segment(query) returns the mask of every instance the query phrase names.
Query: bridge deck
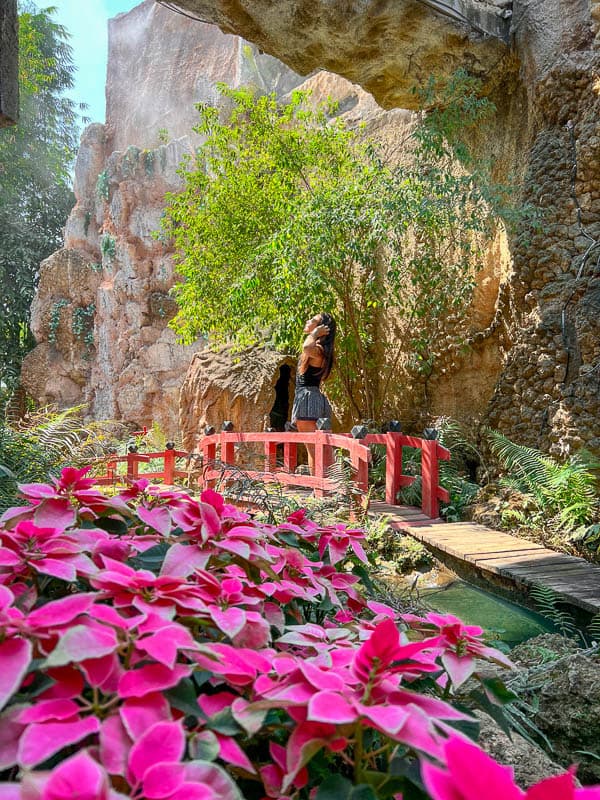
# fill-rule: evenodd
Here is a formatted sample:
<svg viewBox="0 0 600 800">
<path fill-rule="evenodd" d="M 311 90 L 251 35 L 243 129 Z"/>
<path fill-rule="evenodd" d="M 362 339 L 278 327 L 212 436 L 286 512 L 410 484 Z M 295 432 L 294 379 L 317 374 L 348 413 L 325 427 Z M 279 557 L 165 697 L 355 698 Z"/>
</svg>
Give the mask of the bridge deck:
<svg viewBox="0 0 600 800">
<path fill-rule="evenodd" d="M 560 598 L 589 612 L 600 613 L 600 567 L 589 563 L 584 559 L 552 551 L 534 542 L 469 522 L 451 523 L 426 518 L 419 509 L 386 505 L 374 501 L 371 505 L 371 512 L 378 515 L 389 514 L 391 526 L 408 534 L 430 546 L 473 565 L 483 572 L 487 572 L 513 580 L 517 584 L 528 586 L 539 585 L 549 588 Z"/>
</svg>

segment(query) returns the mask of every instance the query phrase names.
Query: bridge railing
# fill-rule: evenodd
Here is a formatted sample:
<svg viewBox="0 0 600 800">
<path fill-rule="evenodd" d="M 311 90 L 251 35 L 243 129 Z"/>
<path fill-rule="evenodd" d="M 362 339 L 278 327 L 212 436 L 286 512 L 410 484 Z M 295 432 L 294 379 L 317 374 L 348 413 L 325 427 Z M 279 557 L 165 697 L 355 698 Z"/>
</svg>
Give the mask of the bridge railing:
<svg viewBox="0 0 600 800">
<path fill-rule="evenodd" d="M 201 486 L 213 486 L 218 478 L 227 477 L 227 466 L 232 466 L 232 475 L 236 474 L 236 445 L 250 443 L 263 443 L 264 470 L 249 470 L 242 466 L 244 474 L 252 478 L 280 483 L 286 485 L 313 489 L 316 497 L 321 497 L 336 490 L 336 482 L 327 477 L 327 468 L 334 462 L 334 450 L 341 449 L 348 452 L 354 472 L 354 482 L 360 492 L 368 493 L 368 466 L 371 459 L 370 448 L 361 441 L 342 434 L 334 434 L 330 432 L 318 431 L 301 433 L 285 432 L 221 432 L 204 437 L 200 443 L 204 466 Z M 314 447 L 314 475 L 295 474 L 298 461 L 298 447 L 302 444 Z M 283 446 L 283 465 L 277 463 L 277 446 Z"/>
<path fill-rule="evenodd" d="M 439 460 L 450 460 L 450 451 L 444 447 L 435 439 L 424 439 L 395 432 L 389 432 L 382 434 L 369 434 L 362 440 L 369 445 L 386 445 L 386 504 L 397 505 L 397 494 L 402 487 L 411 486 L 417 477 L 403 474 L 403 447 L 415 448 L 421 450 L 421 478 L 422 510 L 425 515 L 433 519 L 439 516 L 439 501 L 448 502 L 450 498 L 448 491 L 439 485 Z"/>
<path fill-rule="evenodd" d="M 370 445 L 384 445 L 386 449 L 386 504 L 397 505 L 397 493 L 402 487 L 410 485 L 416 480 L 415 476 L 403 474 L 402 447 L 421 449 L 422 511 L 429 518 L 438 518 L 440 501 L 448 502 L 449 494 L 439 483 L 439 461 L 450 459 L 450 452 L 435 440 L 423 439 L 394 432 L 382 434 L 369 434 L 358 440 L 347 434 L 338 434 L 322 431 L 296 433 L 290 432 L 238 432 L 224 431 L 206 436 L 199 443 L 205 465 L 200 487 L 214 486 L 218 479 L 227 478 L 227 466 L 231 467 L 231 478 L 236 476 L 241 468 L 251 478 L 276 482 L 284 485 L 311 488 L 317 497 L 336 490 L 337 483 L 327 476 L 327 468 L 334 462 L 334 450 L 339 449 L 348 452 L 354 473 L 354 482 L 359 492 L 368 494 L 368 470 L 372 455 Z M 249 469 L 239 463 L 238 445 L 247 443 L 261 443 L 264 449 L 264 466 L 263 470 Z M 314 449 L 314 475 L 296 474 L 298 445 L 311 445 Z M 283 463 L 277 464 L 277 446 L 283 447 Z"/>
<path fill-rule="evenodd" d="M 93 478 L 98 485 L 112 485 L 124 478 L 130 481 L 142 477 L 152 480 L 161 480 L 167 485 L 173 485 L 176 478 L 188 478 L 188 472 L 176 468 L 176 458 L 189 458 L 188 452 L 171 449 L 161 451 L 146 453 L 131 452 L 123 456 L 112 456 L 102 462 L 106 464 L 106 473 Z M 140 464 L 147 463 L 153 460 L 162 460 L 162 470 L 140 472 Z M 126 473 L 119 472 L 118 464 L 126 464 Z"/>
</svg>

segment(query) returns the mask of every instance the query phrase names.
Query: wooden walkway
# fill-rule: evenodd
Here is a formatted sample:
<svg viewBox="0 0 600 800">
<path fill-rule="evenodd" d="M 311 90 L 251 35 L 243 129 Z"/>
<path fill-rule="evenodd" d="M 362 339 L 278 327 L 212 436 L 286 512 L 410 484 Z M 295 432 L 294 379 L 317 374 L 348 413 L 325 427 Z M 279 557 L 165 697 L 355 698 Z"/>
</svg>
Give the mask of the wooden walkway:
<svg viewBox="0 0 600 800">
<path fill-rule="evenodd" d="M 512 580 L 515 584 L 527 587 L 538 585 L 551 589 L 558 598 L 592 613 L 600 613 L 600 567 L 589 563 L 584 559 L 552 551 L 536 543 L 470 522 L 452 523 L 427 518 L 419 509 L 373 502 L 369 510 L 378 515 L 389 514 L 391 526 L 408 534 L 428 545 L 474 566 L 483 572 Z"/>
</svg>

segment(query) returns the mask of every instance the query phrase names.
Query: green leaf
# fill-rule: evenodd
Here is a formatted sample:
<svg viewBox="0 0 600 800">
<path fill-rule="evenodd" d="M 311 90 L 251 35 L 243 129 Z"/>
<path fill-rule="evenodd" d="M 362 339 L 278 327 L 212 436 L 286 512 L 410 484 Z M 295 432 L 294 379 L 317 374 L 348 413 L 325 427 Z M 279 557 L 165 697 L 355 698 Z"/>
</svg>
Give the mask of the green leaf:
<svg viewBox="0 0 600 800">
<path fill-rule="evenodd" d="M 377 795 L 374 790 L 372 786 L 365 784 L 361 784 L 353 787 L 348 797 L 351 800 L 377 800 Z"/>
<path fill-rule="evenodd" d="M 351 794 L 354 788 L 351 782 L 346 778 L 340 775 L 331 775 L 320 785 L 315 796 L 315 800 L 350 800 Z"/>
<path fill-rule="evenodd" d="M 193 681 L 189 677 L 184 678 L 174 687 L 165 691 L 164 694 L 170 705 L 181 711 L 188 716 L 192 716 L 197 718 L 203 715 L 198 705 L 197 696 Z"/>
<path fill-rule="evenodd" d="M 493 677 L 491 678 L 481 678 L 481 683 L 491 701 L 496 701 L 501 705 L 505 705 L 518 699 L 518 695 L 508 689 L 504 683 L 500 678 Z"/>
<path fill-rule="evenodd" d="M 136 569 L 146 569 L 158 574 L 162 566 L 163 562 L 170 547 L 169 543 L 163 541 L 156 545 L 128 560 L 128 563 Z"/>
<path fill-rule="evenodd" d="M 189 748 L 189 754 L 192 759 L 212 762 L 216 759 L 219 753 L 220 747 L 218 740 L 212 731 L 202 731 L 199 733 L 195 734 L 190 738 L 188 746 Z"/>
<path fill-rule="evenodd" d="M 212 716 L 206 720 L 206 727 L 218 733 L 230 736 L 234 736 L 240 733 L 242 729 L 233 716 L 231 709 L 223 709 L 223 710 Z"/>
</svg>

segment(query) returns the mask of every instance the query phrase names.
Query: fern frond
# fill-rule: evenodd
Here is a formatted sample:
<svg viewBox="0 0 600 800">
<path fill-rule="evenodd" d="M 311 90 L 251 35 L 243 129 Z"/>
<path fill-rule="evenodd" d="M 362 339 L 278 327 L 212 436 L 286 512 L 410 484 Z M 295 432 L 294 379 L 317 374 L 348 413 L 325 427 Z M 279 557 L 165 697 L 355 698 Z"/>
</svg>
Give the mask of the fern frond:
<svg viewBox="0 0 600 800">
<path fill-rule="evenodd" d="M 532 599 L 536 603 L 539 613 L 551 621 L 561 635 L 566 638 L 570 638 L 579 637 L 581 634 L 574 621 L 573 617 L 567 612 L 558 608 L 558 600 L 555 593 L 548 587 L 536 583 L 530 590 L 530 595 Z"/>
<path fill-rule="evenodd" d="M 600 642 L 600 613 L 597 613 L 592 619 L 588 625 L 587 628 L 588 637 L 595 642 Z"/>
</svg>

